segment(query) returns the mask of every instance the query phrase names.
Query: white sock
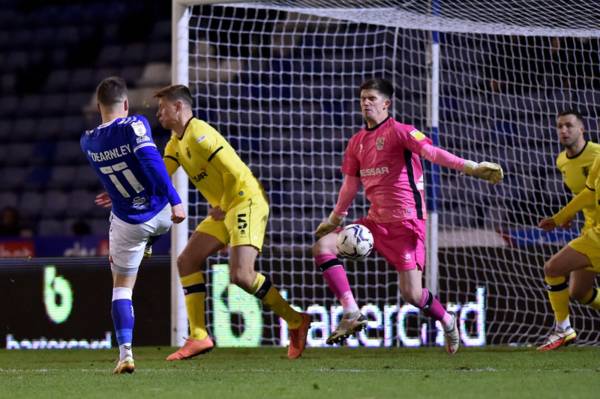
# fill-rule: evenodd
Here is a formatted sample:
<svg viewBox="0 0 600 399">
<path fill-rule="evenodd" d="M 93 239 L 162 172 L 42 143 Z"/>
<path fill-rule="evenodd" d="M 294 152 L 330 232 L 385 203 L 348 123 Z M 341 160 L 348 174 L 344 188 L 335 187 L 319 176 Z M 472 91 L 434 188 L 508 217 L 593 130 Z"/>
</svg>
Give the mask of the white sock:
<svg viewBox="0 0 600 399">
<path fill-rule="evenodd" d="M 120 360 L 123 360 L 128 357 L 133 358 L 131 343 L 127 343 L 119 346 L 120 356 Z"/>
<path fill-rule="evenodd" d="M 343 318 L 349 319 L 353 319 L 358 317 L 360 314 L 359 310 L 357 309 L 358 310 L 348 312 L 344 311 L 343 316 Z"/>
<path fill-rule="evenodd" d="M 571 327 L 569 317 L 568 317 L 564 320 L 559 322 L 557 321 L 556 323 L 557 327 L 563 330 L 565 330 Z"/>
</svg>

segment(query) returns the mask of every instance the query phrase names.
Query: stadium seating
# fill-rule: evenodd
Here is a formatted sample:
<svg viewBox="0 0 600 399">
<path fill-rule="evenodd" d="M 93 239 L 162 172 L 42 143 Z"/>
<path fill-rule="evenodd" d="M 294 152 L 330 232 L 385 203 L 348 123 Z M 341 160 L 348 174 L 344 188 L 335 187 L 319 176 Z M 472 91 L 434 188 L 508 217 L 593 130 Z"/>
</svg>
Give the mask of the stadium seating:
<svg viewBox="0 0 600 399">
<path fill-rule="evenodd" d="M 17 205 L 23 217 L 42 235 L 72 234 L 72 222 L 86 219 L 94 234 L 107 235 L 107 210 L 93 206 L 93 196 L 102 189 L 79 148 L 80 133 L 99 124 L 92 92 L 102 78 L 118 73 L 129 83 L 132 109 L 146 114 L 155 129 L 154 109 L 145 107 L 154 90 L 170 82 L 171 30 L 170 4 L 150 6 L 134 0 L 40 2 L 25 13 L 16 0 L 3 2 L 0 12 L 0 137 L 0 179 L 0 206 Z M 339 170 L 320 166 L 332 158 L 317 159 L 313 153 L 335 154 L 339 161 L 345 144 L 341 141 L 324 142 L 320 139 L 328 134 L 319 127 L 337 124 L 357 125 L 355 103 L 339 100 L 355 97 L 356 89 L 338 69 L 358 54 L 354 70 L 386 68 L 395 65 L 399 71 L 396 82 L 399 118 L 427 114 L 423 97 L 428 79 L 421 79 L 427 61 L 423 38 L 413 34 L 401 34 L 395 60 L 386 55 L 386 46 L 375 45 L 385 32 L 375 32 L 370 24 L 361 24 L 358 30 L 341 35 L 336 26 L 306 21 L 305 32 L 298 23 L 296 33 L 286 32 L 290 46 L 260 57 L 237 53 L 237 46 L 215 45 L 204 30 L 191 50 L 201 55 L 212 54 L 209 83 L 196 83 L 192 88 L 197 95 L 200 116 L 232 136 L 232 144 L 241 151 L 250 150 L 249 165 L 266 186 L 272 202 L 281 205 L 279 221 L 274 220 L 272 230 L 301 234 L 314 228 L 285 213 L 290 194 L 301 196 L 305 214 L 322 216 L 322 204 L 332 205 L 340 177 Z M 452 133 L 439 138 L 443 147 L 456 150 L 462 157 L 477 159 L 487 145 L 501 147 L 515 138 L 515 133 L 535 120 L 539 126 L 553 126 L 547 115 L 571 101 L 562 90 L 545 89 L 516 94 L 483 90 L 489 83 L 486 73 L 476 67 L 487 62 L 473 47 L 446 46 L 449 57 L 441 57 L 440 131 Z M 460 209 L 468 201 L 485 203 L 486 186 L 461 177 L 445 179 L 439 204 L 441 218 L 458 226 L 486 227 L 485 206 L 477 216 Z M 508 179 L 501 189 L 510 191 L 515 201 L 526 201 L 526 190 L 538 181 L 510 177 L 510 169 L 523 168 L 524 160 L 533 159 L 535 165 L 552 165 L 556 148 L 543 148 L 544 141 L 534 139 L 547 132 L 531 132 L 526 154 L 516 150 L 502 156 Z M 577 103 L 600 104 L 600 91 L 591 87 L 579 92 Z M 282 88 L 279 82 L 293 82 L 300 70 L 311 84 L 310 94 L 301 83 Z M 143 10 L 144 25 L 133 31 L 125 21 L 130 18 L 139 22 Z M 321 114 L 297 112 L 301 101 L 306 109 L 319 105 Z M 471 198 L 457 187 L 477 183 Z M 314 55 L 332 60 L 318 65 L 305 61 Z M 557 173 L 553 170 L 531 170 L 531 176 Z M 598 122 L 589 117 L 589 130 L 598 131 Z M 167 135 L 154 134 L 157 143 L 164 144 Z M 472 127 L 468 133 L 460 130 L 466 121 Z M 487 96 L 491 101 L 478 101 L 478 96 Z M 419 127 L 422 121 L 409 120 Z M 562 200 L 555 195 L 551 203 Z"/>
<path fill-rule="evenodd" d="M 134 92 L 138 81 L 147 89 L 144 95 L 170 82 L 170 4 L 145 7 L 132 0 L 99 2 L 67 1 L 35 2 L 23 8 L 18 1 L 4 0 L 0 12 L 0 46 L 3 56 L 0 60 L 0 138 L 3 144 L 0 148 L 0 178 L 3 182 L 0 192 L 0 207 L 17 206 L 26 224 L 31 226 L 38 235 L 73 235 L 72 223 L 79 220 L 87 221 L 92 233 L 105 236 L 108 230 L 108 210 L 94 206 L 93 199 L 102 188 L 80 149 L 79 139 L 82 132 L 97 125 L 99 121 L 93 101 L 93 92 L 98 82 L 105 77 L 117 74 L 124 77 Z M 144 18 L 145 32 L 138 33 L 129 31 L 124 20 Z M 133 111 L 142 104 L 134 94 Z"/>
</svg>

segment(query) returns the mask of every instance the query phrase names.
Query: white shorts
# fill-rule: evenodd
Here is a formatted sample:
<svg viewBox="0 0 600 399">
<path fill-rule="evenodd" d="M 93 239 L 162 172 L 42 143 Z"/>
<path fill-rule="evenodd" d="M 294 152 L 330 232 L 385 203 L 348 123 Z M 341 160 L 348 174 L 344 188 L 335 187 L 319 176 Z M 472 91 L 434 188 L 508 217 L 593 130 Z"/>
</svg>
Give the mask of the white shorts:
<svg viewBox="0 0 600 399">
<path fill-rule="evenodd" d="M 115 215 L 111 213 L 110 219 L 109 240 L 109 251 L 111 262 L 111 269 L 121 275 L 135 275 L 137 272 L 143 257 L 145 246 L 150 236 L 156 236 L 164 234 L 168 232 L 172 224 L 171 217 L 171 207 L 168 203 L 160 212 L 151 219 L 143 223 L 137 224 L 130 224 L 120 219 Z"/>
</svg>

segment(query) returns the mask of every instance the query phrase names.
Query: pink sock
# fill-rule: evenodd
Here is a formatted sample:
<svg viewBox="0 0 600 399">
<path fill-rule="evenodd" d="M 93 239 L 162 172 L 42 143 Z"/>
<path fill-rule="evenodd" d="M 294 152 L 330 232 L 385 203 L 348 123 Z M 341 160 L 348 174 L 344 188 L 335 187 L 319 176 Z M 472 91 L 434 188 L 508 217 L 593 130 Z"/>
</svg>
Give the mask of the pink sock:
<svg viewBox="0 0 600 399">
<path fill-rule="evenodd" d="M 445 327 L 449 327 L 452 321 L 452 317 L 444 308 L 437 298 L 432 295 L 427 288 L 423 288 L 422 295 L 419 307 L 426 315 L 431 317 L 435 320 L 439 320 L 443 325 Z"/>
<path fill-rule="evenodd" d="M 344 313 L 351 313 L 359 310 L 350 288 L 346 273 L 343 266 L 334 254 L 320 254 L 315 257 L 315 262 L 322 271 L 324 279 L 325 279 L 330 289 L 335 295 L 340 302 L 344 310 Z"/>
</svg>

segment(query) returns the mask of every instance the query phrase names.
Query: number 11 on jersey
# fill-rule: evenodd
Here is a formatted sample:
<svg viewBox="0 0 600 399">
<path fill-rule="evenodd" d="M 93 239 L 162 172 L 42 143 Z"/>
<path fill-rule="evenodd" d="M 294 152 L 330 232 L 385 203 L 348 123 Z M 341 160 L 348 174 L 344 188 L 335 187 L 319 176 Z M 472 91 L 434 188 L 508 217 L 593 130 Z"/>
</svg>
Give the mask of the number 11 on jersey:
<svg viewBox="0 0 600 399">
<path fill-rule="evenodd" d="M 144 190 L 144 188 L 140 182 L 137 179 L 129 168 L 126 162 L 122 162 L 109 166 L 100 167 L 100 171 L 104 174 L 108 175 L 110 179 L 122 196 L 126 198 L 132 197 L 119 180 L 116 175 L 117 172 L 120 172 L 131 187 L 135 190 L 136 194 Z"/>
</svg>

